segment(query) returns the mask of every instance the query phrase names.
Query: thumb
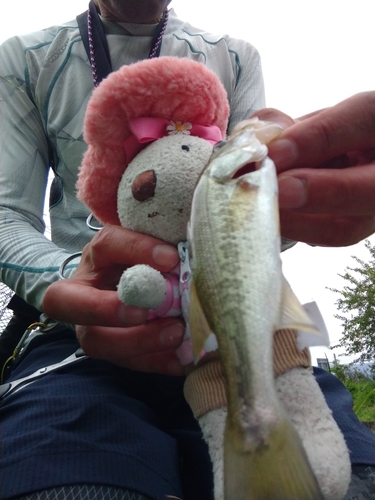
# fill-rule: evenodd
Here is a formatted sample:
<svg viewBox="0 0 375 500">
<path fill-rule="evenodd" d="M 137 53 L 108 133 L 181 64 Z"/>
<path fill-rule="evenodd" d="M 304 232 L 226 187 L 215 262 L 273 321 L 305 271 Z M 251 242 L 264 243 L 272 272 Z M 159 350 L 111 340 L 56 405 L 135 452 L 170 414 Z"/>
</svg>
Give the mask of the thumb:
<svg viewBox="0 0 375 500">
<path fill-rule="evenodd" d="M 257 117 L 261 120 L 276 123 L 278 124 L 285 130 L 293 125 L 294 125 L 295 121 L 288 115 L 274 108 L 266 108 L 259 110 L 252 114 L 249 118 Z"/>
<path fill-rule="evenodd" d="M 308 167 L 316 167 L 331 159 L 347 153 L 375 147 L 374 125 L 375 121 L 375 90 L 355 95 L 330 108 L 325 109 L 302 120 L 287 128 L 281 138 L 269 145 L 269 156 L 276 162 L 278 173 L 291 168 Z"/>
</svg>

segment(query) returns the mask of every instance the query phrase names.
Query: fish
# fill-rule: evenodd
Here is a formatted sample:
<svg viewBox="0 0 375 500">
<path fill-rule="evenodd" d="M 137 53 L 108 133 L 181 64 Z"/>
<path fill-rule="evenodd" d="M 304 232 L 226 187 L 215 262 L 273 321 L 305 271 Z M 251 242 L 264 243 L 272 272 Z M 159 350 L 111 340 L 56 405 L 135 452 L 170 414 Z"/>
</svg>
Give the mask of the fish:
<svg viewBox="0 0 375 500">
<path fill-rule="evenodd" d="M 228 411 L 224 436 L 224 500 L 323 500 L 322 494 L 300 439 L 277 397 L 273 371 L 273 334 L 279 328 L 293 328 L 320 334 L 309 318 L 283 275 L 280 254 L 280 238 L 277 179 L 275 165 L 267 155 L 267 144 L 283 131 L 278 125 L 256 119 L 239 123 L 230 138 L 216 146 L 195 187 L 187 232 L 192 274 L 189 319 L 194 356 L 197 361 L 209 335 L 214 332 L 217 338 L 226 388 Z"/>
</svg>

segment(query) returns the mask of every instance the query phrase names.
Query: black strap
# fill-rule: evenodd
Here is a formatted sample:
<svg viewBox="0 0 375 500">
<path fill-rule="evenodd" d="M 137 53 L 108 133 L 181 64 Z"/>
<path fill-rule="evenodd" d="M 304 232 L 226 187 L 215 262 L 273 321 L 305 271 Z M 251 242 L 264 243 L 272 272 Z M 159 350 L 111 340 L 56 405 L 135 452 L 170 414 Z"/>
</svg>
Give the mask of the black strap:
<svg viewBox="0 0 375 500">
<path fill-rule="evenodd" d="M 92 39 L 94 47 L 97 75 L 98 79 L 97 80 L 98 84 L 112 72 L 110 57 L 107 39 L 97 10 L 94 1 L 91 0 L 89 4 L 89 8 L 91 16 L 92 30 Z M 87 18 L 87 11 L 86 11 L 76 17 L 82 40 L 88 57 L 90 62 L 90 53 L 88 29 Z M 167 11 L 164 11 L 162 19 L 159 23 L 153 38 L 149 54 L 149 57 L 161 33 L 164 24 Z M 161 48 L 161 43 L 160 43 L 154 57 L 159 57 Z"/>
<path fill-rule="evenodd" d="M 89 8 L 91 16 L 92 30 L 92 37 L 95 53 L 95 58 L 97 73 L 97 82 L 99 83 L 112 72 L 112 68 L 110 58 L 108 45 L 105 33 L 96 8 L 95 3 L 91 0 L 89 4 Z M 87 11 L 77 16 L 78 26 L 86 52 L 90 62 L 90 53 L 88 29 L 87 18 Z"/>
</svg>

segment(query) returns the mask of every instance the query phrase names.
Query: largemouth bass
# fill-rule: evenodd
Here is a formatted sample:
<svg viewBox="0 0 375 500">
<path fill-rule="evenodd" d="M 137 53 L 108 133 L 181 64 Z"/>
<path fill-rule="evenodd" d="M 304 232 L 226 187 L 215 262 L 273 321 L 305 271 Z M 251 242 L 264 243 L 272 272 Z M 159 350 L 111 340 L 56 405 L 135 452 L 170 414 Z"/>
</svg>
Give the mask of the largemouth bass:
<svg viewBox="0 0 375 500">
<path fill-rule="evenodd" d="M 191 253 L 193 281 L 191 287 L 189 320 L 194 353 L 198 357 L 208 336 L 213 331 L 217 337 L 227 392 L 228 412 L 224 440 L 224 488 L 226 500 L 319 500 L 323 498 L 299 437 L 278 400 L 273 376 L 273 335 L 276 330 L 282 328 L 306 329 L 318 333 L 283 276 L 281 265 L 276 171 L 273 163 L 267 156 L 267 148 L 264 144 L 280 134 L 280 128 L 276 125 L 254 120 L 238 125 L 236 134 L 224 145 L 218 144 L 195 189 L 188 231 L 189 248 Z"/>
</svg>

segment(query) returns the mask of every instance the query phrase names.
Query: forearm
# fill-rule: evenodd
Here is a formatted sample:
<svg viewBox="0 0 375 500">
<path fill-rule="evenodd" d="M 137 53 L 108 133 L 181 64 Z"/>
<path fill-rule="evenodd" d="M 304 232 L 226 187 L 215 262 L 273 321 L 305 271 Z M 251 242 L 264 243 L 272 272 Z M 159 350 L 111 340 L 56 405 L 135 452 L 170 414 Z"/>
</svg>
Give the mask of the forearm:
<svg viewBox="0 0 375 500">
<path fill-rule="evenodd" d="M 29 221 L 25 214 L 1 207 L 0 212 L 0 280 L 6 284 L 20 296 L 39 310 L 42 310 L 42 299 L 47 288 L 50 284 L 58 279 L 58 272 L 60 265 L 69 254 L 55 245 L 43 235 L 42 227 L 36 228 Z M 73 267 L 69 268 L 67 275 L 74 271 Z"/>
<path fill-rule="evenodd" d="M 30 82 L 23 48 L 18 39 L 12 39 L 0 48 L 0 228 L 0 279 L 29 303 L 41 310 L 42 298 L 48 285 L 57 279 L 57 272 L 59 265 L 67 256 L 67 252 L 58 248 L 44 236 L 45 227 L 43 213 L 49 167 L 51 163 L 51 152 L 41 114 L 35 104 L 36 100 L 33 90 L 36 84 Z"/>
</svg>

